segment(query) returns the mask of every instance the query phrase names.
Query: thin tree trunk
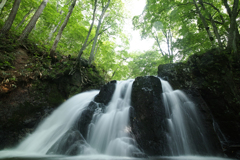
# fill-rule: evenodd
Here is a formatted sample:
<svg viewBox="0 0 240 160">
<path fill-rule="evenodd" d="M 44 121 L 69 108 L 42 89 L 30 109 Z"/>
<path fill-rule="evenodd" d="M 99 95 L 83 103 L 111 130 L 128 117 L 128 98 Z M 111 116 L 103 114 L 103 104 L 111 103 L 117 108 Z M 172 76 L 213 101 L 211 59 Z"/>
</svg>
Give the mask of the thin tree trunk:
<svg viewBox="0 0 240 160">
<path fill-rule="evenodd" d="M 32 8 L 23 18 L 21 22 L 15 27 L 16 30 L 24 23 L 26 19 L 29 15 L 30 13 L 34 11 L 34 8 Z"/>
<path fill-rule="evenodd" d="M 2 0 L 1 4 L 0 5 L 0 13 L 1 13 L 3 8 L 5 5 L 7 1 L 8 0 Z"/>
<path fill-rule="evenodd" d="M 94 54 L 95 48 L 97 41 L 100 28 L 102 21 L 103 18 L 106 11 L 107 10 L 110 3 L 110 0 L 108 0 L 108 3 L 103 7 L 101 15 L 99 19 L 99 20 L 96 32 L 94 41 L 92 47 L 90 54 L 89 60 L 88 62 L 89 66 L 91 64 L 93 59 L 94 59 Z"/>
<path fill-rule="evenodd" d="M 204 5 L 202 0 L 199 0 L 200 4 L 205 12 L 206 12 L 210 20 L 213 27 L 214 33 L 218 41 L 219 47 L 221 51 L 223 48 L 221 41 L 220 35 L 219 35 L 217 27 L 213 19 L 212 18 L 211 14 L 207 11 Z"/>
<path fill-rule="evenodd" d="M 169 34 L 170 38 L 171 48 L 171 54 L 173 57 L 173 53 L 172 42 L 172 32 L 171 29 Z"/>
<path fill-rule="evenodd" d="M 165 37 L 167 42 L 168 52 L 169 58 L 171 54 L 170 49 L 169 36 L 169 32 L 167 30 L 166 32 L 162 31 L 162 33 L 163 33 Z"/>
<path fill-rule="evenodd" d="M 111 27 L 110 25 L 108 28 L 102 30 L 98 35 L 99 36 Z M 91 39 L 86 45 L 86 47 L 93 41 L 95 37 Z"/>
<path fill-rule="evenodd" d="M 97 6 L 97 0 L 95 0 L 94 6 L 95 4 L 94 8 L 92 22 L 88 32 L 88 34 L 82 47 L 81 48 L 77 58 L 77 62 L 80 62 L 81 57 L 83 53 L 83 52 L 90 43 L 87 44 L 88 39 L 89 37 L 94 24 L 95 19 L 95 15 Z"/>
<path fill-rule="evenodd" d="M 212 43 L 212 47 L 213 45 L 213 40 L 214 40 L 212 36 L 209 28 L 206 21 L 204 16 L 202 15 L 200 10 L 196 2 L 196 0 L 193 0 L 193 2 L 196 8 L 197 12 L 198 13 L 200 18 L 201 18 L 203 24 L 206 30 L 211 43 Z"/>
<path fill-rule="evenodd" d="M 49 35 L 48 40 L 45 41 L 51 41 L 52 38 L 54 33 L 58 30 L 57 29 L 61 23 L 62 21 L 62 19 L 60 19 L 60 20 L 56 26 L 50 31 Z M 60 11 L 60 15 L 61 15 L 63 11 Z"/>
<path fill-rule="evenodd" d="M 36 24 L 36 23 L 42 12 L 46 6 L 46 5 L 48 2 L 48 0 L 43 0 L 41 4 L 33 16 L 28 24 L 23 31 L 18 40 L 21 41 L 28 37 L 28 36 Z"/>
<path fill-rule="evenodd" d="M 157 32 L 155 37 L 153 33 L 153 36 L 155 40 L 156 40 L 160 51 L 163 57 L 165 55 L 161 48 L 160 43 L 158 39 L 158 37 Z"/>
<path fill-rule="evenodd" d="M 60 19 L 60 20 L 57 25 L 58 26 L 55 26 L 53 25 L 54 28 L 50 30 L 49 36 L 48 39 L 45 40 L 45 45 L 49 40 L 50 42 L 52 38 L 54 33 L 56 32 L 58 28 L 62 21 L 62 19 Z M 60 4 L 59 5 L 59 0 L 57 1 L 57 5 L 56 8 L 57 12 L 59 12 L 59 8 Z M 69 1 L 65 4 L 65 6 L 68 5 L 71 0 Z M 63 11 L 62 9 L 60 12 L 60 15 L 62 15 Z"/>
<path fill-rule="evenodd" d="M 63 23 L 59 30 L 54 42 L 54 43 L 51 49 L 50 54 L 50 55 L 53 59 L 55 55 L 56 57 L 56 55 L 55 51 L 58 43 L 62 35 L 63 31 L 66 26 L 71 15 L 75 6 L 76 2 L 76 0 L 73 0 L 72 4 L 69 6 L 69 10 Z"/>
<path fill-rule="evenodd" d="M 0 36 L 2 34 L 6 34 L 10 29 L 16 16 L 21 0 L 15 0 L 15 1 L 14 3 L 11 11 L 8 18 L 5 23 L 0 32 Z"/>
<path fill-rule="evenodd" d="M 94 59 L 93 57 L 92 64 L 94 61 L 98 50 L 99 44 L 100 43 L 97 43 L 97 45 L 94 55 Z M 100 38 L 99 37 L 99 39 L 100 39 Z"/>
</svg>

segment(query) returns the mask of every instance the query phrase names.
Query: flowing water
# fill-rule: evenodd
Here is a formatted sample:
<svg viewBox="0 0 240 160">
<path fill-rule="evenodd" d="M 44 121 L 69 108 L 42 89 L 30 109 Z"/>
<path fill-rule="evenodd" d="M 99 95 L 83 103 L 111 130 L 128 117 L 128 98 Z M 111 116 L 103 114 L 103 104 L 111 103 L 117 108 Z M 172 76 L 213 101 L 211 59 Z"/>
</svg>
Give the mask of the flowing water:
<svg viewBox="0 0 240 160">
<path fill-rule="evenodd" d="M 162 87 L 163 91 L 163 100 L 165 108 L 167 120 L 168 130 L 167 135 L 168 143 L 170 150 L 170 155 L 192 155 L 201 154 L 201 152 L 211 154 L 209 147 L 208 149 L 209 144 L 206 139 L 204 134 L 204 128 L 201 122 L 200 118 L 198 114 L 195 106 L 182 91 L 178 90 L 173 90 L 169 83 L 167 81 L 161 80 Z"/>
<path fill-rule="evenodd" d="M 133 80 L 128 80 L 126 81 L 117 82 L 115 91 L 111 100 L 105 108 L 98 107 L 95 111 L 88 129 L 87 137 L 83 145 L 81 144 L 82 149 L 78 156 L 48 155 L 50 149 L 60 140 L 62 140 L 65 133 L 74 128 L 74 124 L 79 118 L 83 112 L 98 93 L 100 91 L 91 91 L 79 94 L 73 97 L 64 103 L 39 125 L 37 129 L 24 140 L 16 147 L 12 149 L 0 151 L 0 159 L 25 160 L 29 159 L 38 160 L 62 160 L 77 160 L 86 159 L 99 160 L 122 159 L 137 159 L 130 157 L 132 153 L 142 152 L 136 147 L 136 142 L 129 136 L 129 111 L 131 100 L 131 93 Z M 163 99 L 167 117 L 168 127 L 168 131 L 166 131 L 169 147 L 172 155 L 191 155 L 198 154 L 198 147 L 196 147 L 196 140 L 204 142 L 199 146 L 208 150 L 206 141 L 201 131 L 202 127 L 193 103 L 179 90 L 173 91 L 168 82 L 161 80 L 163 91 Z M 179 157 L 154 157 L 148 158 L 154 160 L 176 160 L 180 159 L 191 160 L 200 160 L 204 159 L 213 160 L 219 160 L 223 158 L 191 156 Z"/>
</svg>

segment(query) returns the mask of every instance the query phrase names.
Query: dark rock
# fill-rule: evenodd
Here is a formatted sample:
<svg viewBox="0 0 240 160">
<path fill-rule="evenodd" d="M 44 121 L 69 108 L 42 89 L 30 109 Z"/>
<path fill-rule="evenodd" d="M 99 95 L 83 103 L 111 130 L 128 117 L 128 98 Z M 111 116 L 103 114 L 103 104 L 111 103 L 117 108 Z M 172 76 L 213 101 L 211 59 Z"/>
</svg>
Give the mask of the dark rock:
<svg viewBox="0 0 240 160">
<path fill-rule="evenodd" d="M 165 109 L 164 109 L 161 97 L 162 92 L 161 83 L 159 79 L 150 75 L 149 77 L 137 77 L 134 82 L 133 85 L 131 97 L 132 108 L 130 108 L 130 123 L 133 135 L 136 141 L 140 147 L 146 154 L 150 156 L 157 155 L 163 155 L 166 151 L 166 138 L 164 133 L 165 119 Z"/>
<path fill-rule="evenodd" d="M 107 83 L 107 84 L 102 87 L 99 93 L 95 98 L 94 101 L 100 103 L 104 103 L 102 104 L 107 105 L 110 101 L 112 97 L 115 90 L 116 84 L 116 80 L 114 80 Z"/>
<path fill-rule="evenodd" d="M 85 139 L 87 138 L 88 128 L 89 125 L 91 121 L 96 108 L 98 107 L 98 104 L 97 103 L 92 101 L 88 106 L 82 113 L 80 116 L 78 122 L 77 120 L 78 129 Z"/>
</svg>

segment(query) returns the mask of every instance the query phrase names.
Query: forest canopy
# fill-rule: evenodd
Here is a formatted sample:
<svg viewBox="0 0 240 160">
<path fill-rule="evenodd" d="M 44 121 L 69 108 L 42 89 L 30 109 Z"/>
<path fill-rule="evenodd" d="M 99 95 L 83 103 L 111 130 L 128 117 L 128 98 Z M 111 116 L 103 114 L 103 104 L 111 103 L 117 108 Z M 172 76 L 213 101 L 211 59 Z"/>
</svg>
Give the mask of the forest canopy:
<svg viewBox="0 0 240 160">
<path fill-rule="evenodd" d="M 131 0 L 45 0 L 38 1 L 32 0 L 0 0 L 0 36 L 5 36 L 10 33 L 18 34 L 18 43 L 24 42 L 27 39 L 35 42 L 38 46 L 47 48 L 47 56 L 54 59 L 61 55 L 70 55 L 76 59 L 78 65 L 81 58 L 87 59 L 89 65 L 95 64 L 97 67 L 107 79 L 122 79 L 133 78 L 137 76 L 152 75 L 157 75 L 157 66 L 161 64 L 172 63 L 186 60 L 188 56 L 198 53 L 203 53 L 211 49 L 216 49 L 220 52 L 225 51 L 232 56 L 239 58 L 240 48 L 240 36 L 239 32 L 240 20 L 240 5 L 239 0 L 207 0 L 147 0 L 146 5 L 141 15 L 134 15 L 132 22 L 134 29 L 140 32 L 142 39 L 147 38 L 153 38 L 155 42 L 151 49 L 147 51 L 139 51 L 129 52 L 130 35 L 124 32 L 125 20 L 131 17 L 126 9 L 127 2 Z"/>
</svg>

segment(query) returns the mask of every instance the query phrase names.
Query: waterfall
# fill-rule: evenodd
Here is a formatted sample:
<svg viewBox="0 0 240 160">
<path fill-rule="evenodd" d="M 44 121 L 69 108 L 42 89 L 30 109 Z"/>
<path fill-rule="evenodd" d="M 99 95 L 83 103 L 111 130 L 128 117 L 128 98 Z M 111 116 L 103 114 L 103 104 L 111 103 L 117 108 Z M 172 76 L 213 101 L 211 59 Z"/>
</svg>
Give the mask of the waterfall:
<svg viewBox="0 0 240 160">
<path fill-rule="evenodd" d="M 210 153 L 208 146 L 209 146 L 206 139 L 204 133 L 203 135 L 204 129 L 202 123 L 194 103 L 190 101 L 186 95 L 182 91 L 178 90 L 173 90 L 168 82 L 160 79 L 161 81 L 163 93 L 162 92 L 163 99 L 167 120 L 167 126 L 168 130 L 166 134 L 170 151 L 170 155 L 190 155 L 201 154 L 201 152 L 205 153 Z"/>
<path fill-rule="evenodd" d="M 50 155 L 99 155 L 106 155 L 126 157 L 131 156 L 135 156 L 144 157 L 145 155 L 141 150 L 134 137 L 140 135 L 133 135 L 132 129 L 130 125 L 129 115 L 130 109 L 133 80 L 117 81 L 115 89 L 110 102 L 106 105 L 99 103 L 93 101 L 99 91 L 90 91 L 79 94 L 71 98 L 65 102 L 40 124 L 34 132 L 26 137 L 16 148 L 12 149 L 10 153 L 2 151 L 0 153 L 0 158 L 12 156 L 30 155 L 34 154 L 43 156 Z M 171 156 L 188 155 L 208 155 L 211 153 L 207 139 L 205 137 L 206 133 L 202 124 L 198 111 L 193 102 L 189 100 L 185 94 L 179 90 L 173 90 L 168 82 L 154 77 L 157 82 L 161 81 L 163 91 L 162 96 L 163 105 L 158 103 L 163 112 L 155 112 L 163 115 L 159 115 L 149 114 L 154 118 L 159 118 L 156 116 L 162 116 L 163 121 L 161 133 L 155 132 L 167 139 L 167 145 L 164 140 L 164 146 Z M 88 118 L 86 123 L 84 118 L 84 123 L 80 123 L 87 125 L 79 126 L 79 123 L 84 115 Z M 148 93 L 153 92 L 151 89 L 140 88 L 143 92 Z M 133 117 L 136 121 L 140 120 L 144 121 L 145 117 L 140 115 L 142 117 Z M 155 122 L 150 122 L 144 123 L 135 123 L 141 125 L 148 125 Z M 160 99 L 161 91 L 159 89 L 158 95 L 152 95 Z M 81 130 L 83 126 L 86 126 L 86 134 Z M 147 112 L 149 106 L 144 106 Z M 144 135 L 140 141 L 145 138 Z M 153 86 L 157 85 L 148 83 Z M 163 117 L 165 111 L 166 116 Z M 149 102 L 148 104 L 153 104 Z M 143 131 L 143 136 L 145 131 Z"/>
<path fill-rule="evenodd" d="M 29 135 L 15 150 L 20 151 L 31 153 L 46 154 L 47 152 L 58 139 L 62 137 L 64 133 L 65 133 L 72 127 L 74 123 L 85 108 L 96 95 L 97 95 L 98 91 L 90 91 L 80 94 L 76 95 L 64 103 L 57 109 L 54 112 L 54 113 L 44 120 L 33 133 L 34 134 Z"/>
<path fill-rule="evenodd" d="M 123 81 L 117 82 L 115 90 L 111 100 L 108 105 L 102 108 L 99 107 L 95 109 L 91 122 L 89 125 L 87 137 L 85 140 L 77 128 L 76 124 L 82 114 L 93 100 L 95 96 L 100 92 L 98 91 L 91 91 L 79 94 L 66 101 L 38 126 L 38 128 L 14 149 L 15 153 L 26 153 L 20 155 L 35 154 L 39 155 L 56 154 L 65 154 L 70 155 L 77 150 L 77 155 L 101 154 L 119 156 L 132 156 L 133 153 L 141 152 L 135 145 L 136 143 L 134 139 L 130 137 L 128 126 L 129 124 L 129 109 L 130 107 L 132 86 L 133 80 Z"/>
<path fill-rule="evenodd" d="M 97 112 L 94 116 L 91 125 L 90 125 L 88 141 L 91 146 L 101 153 L 112 155 L 123 156 L 129 156 L 133 152 L 139 151 L 135 146 L 134 139 L 130 138 L 128 131 L 129 116 L 130 100 L 133 80 L 117 82 L 117 85 L 111 101 L 109 103 L 104 112 Z"/>
</svg>

